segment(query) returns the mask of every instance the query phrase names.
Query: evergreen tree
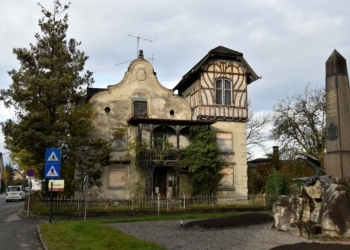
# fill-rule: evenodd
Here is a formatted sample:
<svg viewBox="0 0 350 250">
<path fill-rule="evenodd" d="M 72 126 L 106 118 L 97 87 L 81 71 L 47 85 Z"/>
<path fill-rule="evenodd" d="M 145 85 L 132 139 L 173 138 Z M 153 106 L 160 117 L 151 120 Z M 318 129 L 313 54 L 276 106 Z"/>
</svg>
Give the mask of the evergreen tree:
<svg viewBox="0 0 350 250">
<path fill-rule="evenodd" d="M 223 175 L 218 172 L 222 169 L 222 167 L 218 158 L 220 151 L 216 141 L 215 132 L 211 130 L 209 126 L 194 126 L 190 128 L 190 134 L 191 144 L 187 147 L 181 151 L 182 158 L 181 161 L 183 165 L 187 166 L 190 173 L 193 187 L 193 195 L 197 195 L 201 194 L 204 195 L 215 194 L 220 181 Z"/>
<path fill-rule="evenodd" d="M 77 47 L 81 44 L 74 39 L 67 39 L 66 34 L 68 27 L 68 15 L 65 13 L 69 7 L 56 0 L 53 13 L 49 11 L 39 4 L 42 9 L 43 18 L 39 20 L 40 33 L 35 33 L 36 44 L 30 44 L 30 48 L 15 48 L 13 52 L 20 63 L 20 69 L 8 71 L 12 79 L 12 83 L 7 90 L 1 89 L 0 98 L 7 108 L 14 108 L 16 119 L 9 119 L 1 124 L 5 139 L 5 146 L 11 153 L 12 162 L 18 164 L 19 168 L 25 170 L 30 167 L 36 170 L 36 178 L 42 179 L 44 175 L 45 148 L 61 148 L 61 178 L 66 179 L 65 195 L 71 192 L 69 185 L 74 178 L 74 169 L 77 162 L 85 170 L 92 175 L 101 172 L 95 167 L 107 164 L 111 147 L 104 141 L 100 139 L 90 140 L 89 136 L 92 126 L 90 119 L 92 112 L 91 104 L 84 104 L 77 106 L 78 101 L 85 93 L 86 87 L 91 86 L 94 81 L 92 77 L 92 72 L 87 71 L 83 75 L 84 65 L 88 57 Z"/>
<path fill-rule="evenodd" d="M 286 194 L 287 190 L 287 187 L 283 177 L 283 175 L 281 171 L 277 171 L 276 169 L 273 169 L 272 173 L 269 176 L 266 182 L 265 189 L 266 195 L 267 193 L 270 197 L 270 205 L 272 205 L 277 199 L 280 195 L 282 195 Z"/>
</svg>

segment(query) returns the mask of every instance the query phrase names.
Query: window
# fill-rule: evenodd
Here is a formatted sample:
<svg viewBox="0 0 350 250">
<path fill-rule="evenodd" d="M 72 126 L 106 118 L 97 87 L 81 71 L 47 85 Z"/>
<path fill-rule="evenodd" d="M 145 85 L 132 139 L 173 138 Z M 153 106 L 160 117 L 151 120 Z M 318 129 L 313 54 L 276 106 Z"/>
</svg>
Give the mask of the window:
<svg viewBox="0 0 350 250">
<path fill-rule="evenodd" d="M 216 138 L 218 146 L 219 147 L 221 152 L 224 153 L 232 153 L 233 150 L 232 145 L 232 135 L 231 133 L 217 132 L 216 134 Z"/>
<path fill-rule="evenodd" d="M 218 189 L 221 190 L 234 190 L 234 171 L 232 167 L 225 167 L 219 172 L 224 175 L 220 181 L 220 183 Z"/>
<path fill-rule="evenodd" d="M 218 79 L 220 80 L 216 80 L 216 104 L 227 105 L 232 105 L 231 102 L 232 91 L 231 90 L 231 81 L 224 79 Z"/>
<path fill-rule="evenodd" d="M 148 117 L 147 106 L 147 101 L 139 100 L 135 100 L 133 101 L 134 109 L 134 117 L 143 117 L 147 118 Z"/>
<path fill-rule="evenodd" d="M 153 144 L 154 148 L 163 149 L 164 147 L 164 137 L 163 133 L 154 133 L 153 136 Z"/>
<path fill-rule="evenodd" d="M 125 188 L 126 184 L 125 177 L 126 172 L 125 169 L 110 169 L 109 172 L 109 187 L 112 188 Z"/>
<path fill-rule="evenodd" d="M 126 149 L 128 139 L 127 134 L 127 132 L 125 132 L 125 134 L 118 138 L 114 139 L 113 135 L 116 131 L 118 129 L 110 129 L 109 131 L 109 135 L 111 143 L 111 146 L 112 150 L 125 151 Z"/>
</svg>

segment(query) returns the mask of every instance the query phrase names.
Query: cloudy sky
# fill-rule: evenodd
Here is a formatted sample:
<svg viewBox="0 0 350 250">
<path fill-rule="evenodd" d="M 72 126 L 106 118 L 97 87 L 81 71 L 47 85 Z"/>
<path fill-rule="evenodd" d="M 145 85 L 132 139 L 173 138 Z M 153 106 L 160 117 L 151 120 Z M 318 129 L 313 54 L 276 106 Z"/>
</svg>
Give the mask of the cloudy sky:
<svg viewBox="0 0 350 250">
<path fill-rule="evenodd" d="M 137 58 L 137 36 L 153 42 L 140 39 L 139 47 L 144 51 L 145 58 L 152 62 L 160 82 L 167 88 L 173 88 L 190 69 L 212 49 L 220 45 L 243 53 L 245 58 L 261 79 L 251 84 L 248 89 L 252 107 L 257 112 L 272 112 L 274 104 L 278 99 L 301 92 L 307 84 L 324 86 L 325 82 L 325 62 L 335 48 L 346 58 L 350 60 L 350 0 L 344 0 L 218 0 L 214 1 L 202 0 L 179 0 L 175 1 L 159 0 L 71 0 L 69 11 L 69 24 L 68 37 L 82 42 L 80 49 L 90 57 L 85 68 L 94 72 L 95 87 L 104 87 L 120 82 L 128 66 L 128 62 Z M 39 32 L 38 19 L 42 18 L 41 9 L 37 4 L 38 0 L 2 0 L 0 11 L 0 89 L 7 89 L 12 82 L 6 71 L 19 68 L 18 62 L 12 52 L 12 48 L 28 48 L 30 43 L 36 43 L 34 33 Z M 12 117 L 11 111 L 6 109 L 1 102 L 0 107 L 0 122 Z M 39 1 L 49 10 L 53 9 L 52 0 Z M 3 146 L 3 137 L 0 133 L 0 152 L 7 153 Z M 64 4 L 69 1 L 61 0 Z"/>
</svg>

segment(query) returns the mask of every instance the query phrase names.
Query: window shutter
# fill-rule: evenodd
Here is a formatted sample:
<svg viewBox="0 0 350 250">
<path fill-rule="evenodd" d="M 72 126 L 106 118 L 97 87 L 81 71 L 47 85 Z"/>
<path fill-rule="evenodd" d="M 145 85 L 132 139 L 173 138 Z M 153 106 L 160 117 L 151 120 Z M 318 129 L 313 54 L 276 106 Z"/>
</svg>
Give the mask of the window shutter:
<svg viewBox="0 0 350 250">
<path fill-rule="evenodd" d="M 134 101 L 134 117 L 143 117 L 147 118 L 148 117 L 147 106 L 147 101 Z"/>
</svg>

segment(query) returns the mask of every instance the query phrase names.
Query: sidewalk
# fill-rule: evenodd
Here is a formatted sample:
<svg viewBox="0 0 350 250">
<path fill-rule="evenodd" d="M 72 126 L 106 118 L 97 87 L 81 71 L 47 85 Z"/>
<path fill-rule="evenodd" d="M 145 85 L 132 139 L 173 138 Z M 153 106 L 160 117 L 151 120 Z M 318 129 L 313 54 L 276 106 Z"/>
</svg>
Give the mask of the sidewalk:
<svg viewBox="0 0 350 250">
<path fill-rule="evenodd" d="M 34 219 L 22 218 L 19 216 L 23 208 L 18 207 L 10 210 L 3 213 L 0 219 L 0 228 L 1 226 L 0 235 L 1 249 L 16 249 L 34 250 L 43 249 L 40 241 L 38 235 L 37 225 L 47 222 L 47 220 L 41 219 Z"/>
</svg>

